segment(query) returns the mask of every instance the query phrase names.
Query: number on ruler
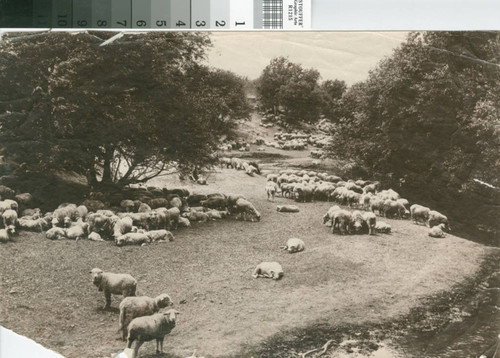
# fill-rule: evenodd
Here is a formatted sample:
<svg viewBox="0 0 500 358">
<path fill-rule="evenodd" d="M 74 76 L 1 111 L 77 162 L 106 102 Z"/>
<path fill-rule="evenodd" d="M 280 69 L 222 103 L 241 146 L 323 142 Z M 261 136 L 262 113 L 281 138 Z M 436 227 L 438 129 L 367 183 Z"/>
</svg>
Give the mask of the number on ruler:
<svg viewBox="0 0 500 358">
<path fill-rule="evenodd" d="M 78 20 L 77 22 L 77 26 L 82 27 L 86 27 L 88 24 L 87 20 Z"/>
<path fill-rule="evenodd" d="M 167 26 L 167 21 L 165 20 L 157 20 L 156 22 L 156 26 L 160 27 Z"/>
<path fill-rule="evenodd" d="M 197 27 L 201 27 L 206 26 L 206 22 L 204 21 L 196 21 L 196 23 L 195 23 Z"/>
<path fill-rule="evenodd" d="M 136 23 L 137 26 L 140 27 L 145 27 L 147 24 L 148 23 L 144 20 L 138 20 Z"/>
<path fill-rule="evenodd" d="M 60 27 L 64 27 L 68 25 L 67 16 L 68 15 L 58 15 L 57 25 Z"/>
<path fill-rule="evenodd" d="M 239 22 L 235 21 L 235 26 L 245 25 L 245 22 Z"/>
<path fill-rule="evenodd" d="M 215 23 L 217 28 L 218 27 L 222 27 L 226 25 L 226 22 L 222 20 L 223 21 L 216 21 Z"/>
<path fill-rule="evenodd" d="M 122 20 L 124 21 L 118 21 L 116 22 L 119 26 L 120 25 L 124 27 L 127 27 L 127 20 Z"/>
<path fill-rule="evenodd" d="M 105 20 L 97 20 L 97 26 L 99 27 L 103 27 L 107 26 L 107 21 Z"/>
<path fill-rule="evenodd" d="M 178 21 L 177 21 L 176 25 L 177 27 L 186 26 L 186 22 L 185 24 L 184 22 L 180 20 Z"/>
</svg>

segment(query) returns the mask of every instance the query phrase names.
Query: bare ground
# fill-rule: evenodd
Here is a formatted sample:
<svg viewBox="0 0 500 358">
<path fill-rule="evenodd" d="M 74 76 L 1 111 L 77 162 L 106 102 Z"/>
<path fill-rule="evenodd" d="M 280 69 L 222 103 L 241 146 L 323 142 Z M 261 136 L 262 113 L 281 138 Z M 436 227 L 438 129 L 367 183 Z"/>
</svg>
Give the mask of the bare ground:
<svg viewBox="0 0 500 358">
<path fill-rule="evenodd" d="M 175 231 L 175 242 L 144 247 L 117 247 L 112 243 L 57 241 L 46 240 L 42 235 L 22 232 L 12 243 L 0 245 L 1 292 L 0 324 L 59 352 L 67 357 L 107 357 L 125 346 L 119 339 L 117 309 L 120 297 L 115 295 L 112 301 L 113 311 L 102 311 L 103 296 L 90 282 L 89 270 L 95 266 L 111 272 L 128 272 L 139 280 L 139 294 L 154 296 L 163 292 L 169 293 L 175 302 L 175 308 L 181 311 L 177 326 L 165 340 L 165 357 L 184 357 L 195 351 L 207 357 L 256 355 L 254 348 L 279 334 L 322 327 L 341 327 L 345 325 L 382 323 L 397 319 L 422 303 L 423 298 L 445 292 L 478 273 L 482 261 L 491 249 L 451 235 L 443 239 L 429 238 L 425 227 L 398 220 L 387 220 L 394 229 L 391 235 L 340 236 L 331 234 L 321 223 L 321 217 L 331 204 L 323 202 L 298 204 L 302 211 L 296 215 L 275 212 L 276 205 L 290 200 L 278 198 L 274 204 L 266 200 L 264 190 L 265 179 L 259 176 L 251 178 L 242 172 L 226 169 L 210 176 L 207 187 L 185 185 L 192 190 L 243 194 L 254 203 L 263 216 L 260 223 L 241 222 L 232 219 L 195 225 L 191 228 Z M 281 281 L 251 278 L 251 272 L 257 263 L 269 260 L 280 261 L 286 274 Z M 290 237 L 301 237 L 307 244 L 306 252 L 291 255 L 277 249 Z M 154 343 L 147 343 L 139 351 L 145 356 L 154 353 Z"/>
</svg>

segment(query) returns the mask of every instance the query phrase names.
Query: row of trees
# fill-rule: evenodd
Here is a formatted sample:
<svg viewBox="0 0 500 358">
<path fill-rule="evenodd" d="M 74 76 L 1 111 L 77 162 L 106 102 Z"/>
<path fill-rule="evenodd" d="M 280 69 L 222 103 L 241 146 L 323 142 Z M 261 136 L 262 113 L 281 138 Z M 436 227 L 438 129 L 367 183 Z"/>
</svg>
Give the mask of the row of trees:
<svg viewBox="0 0 500 358">
<path fill-rule="evenodd" d="M 282 111 L 284 120 L 292 125 L 301 122 L 316 122 L 322 114 L 331 119 L 336 119 L 339 101 L 347 87 L 344 81 L 330 80 L 320 83 L 320 73 L 314 69 L 305 69 L 299 64 L 294 63 L 282 56 L 271 60 L 269 65 L 265 67 L 261 75 L 256 81 L 256 87 L 259 101 L 263 110 L 277 114 Z"/>
<path fill-rule="evenodd" d="M 250 110 L 244 91 L 244 80 L 230 72 L 208 68 L 202 64 L 210 41 L 207 35 L 196 33 L 151 32 L 146 34 L 128 34 L 121 37 L 113 33 L 91 32 L 74 33 L 42 33 L 4 38 L 0 43 L 0 138 L 3 157 L 18 164 L 18 173 L 44 173 L 57 169 L 69 170 L 86 175 L 91 186 L 121 185 L 145 181 L 162 174 L 173 165 L 182 172 L 214 162 L 213 153 L 220 137 L 233 127 L 236 119 L 249 117 Z"/>
</svg>

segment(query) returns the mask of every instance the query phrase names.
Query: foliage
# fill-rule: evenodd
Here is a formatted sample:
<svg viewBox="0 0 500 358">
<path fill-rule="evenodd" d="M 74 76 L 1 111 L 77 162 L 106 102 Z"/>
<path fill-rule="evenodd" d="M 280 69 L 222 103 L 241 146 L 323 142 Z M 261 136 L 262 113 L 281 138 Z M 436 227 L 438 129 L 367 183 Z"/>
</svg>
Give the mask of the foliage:
<svg viewBox="0 0 500 358">
<path fill-rule="evenodd" d="M 426 32 L 410 34 L 405 42 L 371 72 L 368 79 L 351 87 L 341 98 L 340 120 L 333 133 L 334 141 L 330 150 L 335 155 L 352 158 L 361 163 L 373 174 L 410 193 L 419 192 L 420 199 L 449 201 L 470 198 L 473 179 L 478 179 L 496 187 L 500 187 L 499 136 L 500 88 L 500 34 L 495 32 Z"/>
<path fill-rule="evenodd" d="M 299 64 L 292 63 L 287 58 L 279 57 L 271 60 L 269 65 L 265 67 L 260 77 L 258 78 L 256 86 L 259 100 L 264 110 L 271 111 L 276 115 L 281 108 L 284 113 L 284 120 L 290 123 L 296 123 L 302 121 L 310 122 L 318 120 L 320 111 L 321 95 L 319 88 L 318 82 L 320 75 L 318 71 L 314 69 L 305 69 Z"/>
<path fill-rule="evenodd" d="M 162 174 L 174 164 L 181 170 L 211 163 L 218 138 L 232 126 L 234 119 L 248 116 L 249 108 L 244 95 L 242 81 L 231 73 L 207 68 L 201 64 L 211 40 L 201 33 L 167 33 L 127 34 L 101 45 L 115 33 L 80 32 L 39 34 L 8 38 L 0 43 L 0 113 L 1 139 L 5 146 L 3 154 L 21 164 L 22 171 L 39 172 L 64 169 L 87 175 L 90 185 L 116 183 L 120 185 L 144 181 Z"/>
<path fill-rule="evenodd" d="M 341 106 L 340 104 L 343 95 L 347 89 L 347 86 L 345 82 L 340 80 L 327 80 L 322 83 L 320 87 L 321 93 L 321 111 L 323 115 L 327 118 L 331 120 L 337 120 L 340 115 L 339 111 Z"/>
</svg>

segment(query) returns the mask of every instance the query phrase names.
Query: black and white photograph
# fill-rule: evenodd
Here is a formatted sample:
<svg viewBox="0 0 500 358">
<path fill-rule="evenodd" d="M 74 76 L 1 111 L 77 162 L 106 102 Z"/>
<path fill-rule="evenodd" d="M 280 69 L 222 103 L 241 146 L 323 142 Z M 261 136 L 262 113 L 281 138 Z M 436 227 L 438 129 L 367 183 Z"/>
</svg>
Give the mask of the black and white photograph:
<svg viewBox="0 0 500 358">
<path fill-rule="evenodd" d="M 232 32 L 172 31 L 121 32 L 88 30 L 70 31 L 0 32 L 0 327 L 33 340 L 61 357 L 221 358 L 441 358 L 500 358 L 500 31 L 347 32 L 321 31 Z"/>
</svg>

